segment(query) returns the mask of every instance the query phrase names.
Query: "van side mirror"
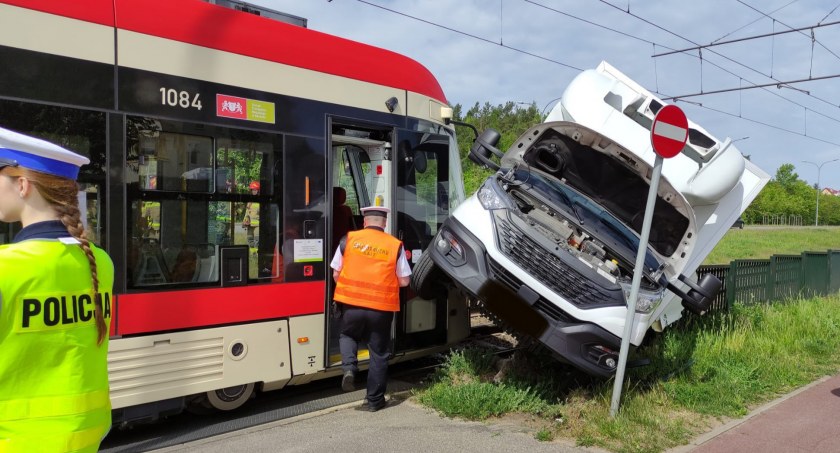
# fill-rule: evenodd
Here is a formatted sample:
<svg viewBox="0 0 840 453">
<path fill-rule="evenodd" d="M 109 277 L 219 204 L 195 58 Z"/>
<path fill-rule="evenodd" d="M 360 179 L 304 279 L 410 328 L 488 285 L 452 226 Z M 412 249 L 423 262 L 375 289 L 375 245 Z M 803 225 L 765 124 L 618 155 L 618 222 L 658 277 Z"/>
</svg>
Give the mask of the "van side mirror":
<svg viewBox="0 0 840 453">
<path fill-rule="evenodd" d="M 488 129 L 484 131 L 475 139 L 470 151 L 469 159 L 478 164 L 494 170 L 499 170 L 500 166 L 492 161 L 492 154 L 500 158 L 505 154 L 496 148 L 501 136 L 498 132 L 492 129 Z"/>
<path fill-rule="evenodd" d="M 722 287 L 722 283 L 719 278 L 711 274 L 704 274 L 697 283 L 692 282 L 684 275 L 679 275 L 678 279 L 691 289 L 686 293 L 672 284 L 668 284 L 668 289 L 678 295 L 682 300 L 682 306 L 693 313 L 699 315 L 704 315 L 708 310 Z"/>
<path fill-rule="evenodd" d="M 500 158 L 505 154 L 496 148 L 501 137 L 499 133 L 492 129 L 488 129 L 479 134 L 475 126 L 468 123 L 452 120 L 447 120 L 447 124 L 454 124 L 460 126 L 467 127 L 472 130 L 475 137 L 471 148 L 468 157 L 471 161 L 481 166 L 495 170 L 499 170 L 500 166 L 491 160 L 491 154 L 494 154 Z"/>
</svg>

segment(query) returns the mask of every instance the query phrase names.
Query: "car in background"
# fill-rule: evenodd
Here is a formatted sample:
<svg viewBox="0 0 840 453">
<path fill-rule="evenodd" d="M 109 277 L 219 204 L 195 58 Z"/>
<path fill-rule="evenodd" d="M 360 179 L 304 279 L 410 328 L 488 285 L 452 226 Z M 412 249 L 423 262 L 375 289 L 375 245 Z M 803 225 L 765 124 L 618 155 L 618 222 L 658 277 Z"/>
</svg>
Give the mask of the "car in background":
<svg viewBox="0 0 840 453">
<path fill-rule="evenodd" d="M 572 81 L 544 123 L 529 128 L 504 153 L 496 148 L 500 135 L 488 129 L 476 137 L 469 159 L 498 171 L 448 217 L 415 268 L 412 284 L 422 298 L 444 289 L 457 289 L 480 301 L 488 312 L 508 328 L 539 341 L 558 358 L 594 375 L 608 376 L 615 372 L 654 159 L 649 133 L 654 118 L 665 103 L 608 64 L 603 62 L 597 69 L 585 71 Z M 730 139 L 719 140 L 690 121 L 689 139 L 682 153 L 665 162 L 658 190 L 630 343 L 637 347 L 650 329 L 660 331 L 680 318 L 685 308 L 696 315 L 707 312 L 722 283 L 710 274 L 698 279 L 693 273 L 770 178 L 766 173 L 744 158 Z"/>
</svg>

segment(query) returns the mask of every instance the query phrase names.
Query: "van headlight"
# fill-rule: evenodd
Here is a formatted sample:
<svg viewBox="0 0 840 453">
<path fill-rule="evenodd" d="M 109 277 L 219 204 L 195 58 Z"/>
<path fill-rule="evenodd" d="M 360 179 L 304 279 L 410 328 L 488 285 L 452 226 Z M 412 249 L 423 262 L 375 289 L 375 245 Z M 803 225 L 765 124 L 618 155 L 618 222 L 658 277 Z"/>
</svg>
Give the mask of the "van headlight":
<svg viewBox="0 0 840 453">
<path fill-rule="evenodd" d="M 644 314 L 648 314 L 654 311 L 658 307 L 662 300 L 665 292 L 664 288 L 657 290 L 653 290 L 640 287 L 638 291 L 638 298 L 636 302 L 636 313 Z M 625 301 L 629 307 L 629 302 L 632 284 L 629 282 L 625 281 L 620 283 L 624 295 Z"/>
<path fill-rule="evenodd" d="M 508 204 L 501 194 L 495 189 L 495 185 L 489 179 L 480 187 L 477 193 L 478 200 L 484 209 L 489 210 L 504 209 L 509 208 Z"/>
</svg>

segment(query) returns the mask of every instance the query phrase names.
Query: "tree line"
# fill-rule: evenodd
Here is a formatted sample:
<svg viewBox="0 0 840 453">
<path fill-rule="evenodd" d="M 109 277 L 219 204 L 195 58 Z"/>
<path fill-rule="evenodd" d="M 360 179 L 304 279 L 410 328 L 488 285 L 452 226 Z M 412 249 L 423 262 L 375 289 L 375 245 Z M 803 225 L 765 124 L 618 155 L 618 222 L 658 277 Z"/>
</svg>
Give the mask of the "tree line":
<svg viewBox="0 0 840 453">
<path fill-rule="evenodd" d="M 795 167 L 791 164 L 783 164 L 777 170 L 775 176 L 765 187 L 741 217 L 746 224 L 757 224 L 777 222 L 784 218 L 788 223 L 792 217 L 799 217 L 804 225 L 812 225 L 814 221 L 817 201 L 816 188 L 809 185 L 794 172 Z M 477 102 L 466 111 L 460 103 L 453 107 L 453 119 L 473 125 L 480 132 L 491 127 L 502 135 L 498 147 L 503 153 L 525 130 L 543 121 L 543 116 L 535 103 L 525 105 L 514 102 L 492 105 L 488 102 L 481 105 Z M 489 170 L 482 168 L 467 158 L 475 136 L 468 128 L 458 127 L 458 140 L 466 194 L 473 194 L 485 179 L 493 173 Z M 840 225 L 840 197 L 831 195 L 819 195 L 819 225 Z"/>
<path fill-rule="evenodd" d="M 800 216 L 804 225 L 814 225 L 817 202 L 817 196 L 816 187 L 811 186 L 795 173 L 793 164 L 785 163 L 778 168 L 775 175 L 745 212 L 742 217 L 746 224 L 756 224 L 769 223 L 768 219 L 784 217 L 788 219 L 793 216 Z M 819 225 L 840 225 L 840 196 L 819 194 Z"/>
</svg>

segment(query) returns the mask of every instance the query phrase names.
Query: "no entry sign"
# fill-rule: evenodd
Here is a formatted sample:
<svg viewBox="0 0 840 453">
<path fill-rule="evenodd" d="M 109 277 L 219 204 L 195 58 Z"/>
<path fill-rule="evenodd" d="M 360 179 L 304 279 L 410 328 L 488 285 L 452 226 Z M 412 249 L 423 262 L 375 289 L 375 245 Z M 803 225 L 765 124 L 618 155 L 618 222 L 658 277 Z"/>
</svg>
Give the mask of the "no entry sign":
<svg viewBox="0 0 840 453">
<path fill-rule="evenodd" d="M 665 158 L 671 158 L 678 154 L 684 147 L 688 137 L 688 122 L 685 114 L 680 108 L 674 105 L 668 105 L 659 110 L 655 117 L 651 130 L 651 140 L 654 151 L 659 155 Z"/>
</svg>

